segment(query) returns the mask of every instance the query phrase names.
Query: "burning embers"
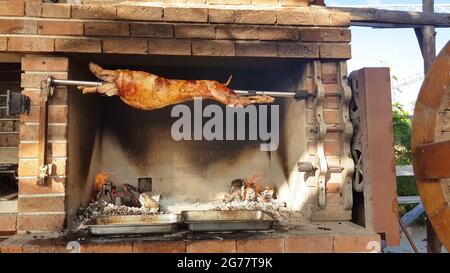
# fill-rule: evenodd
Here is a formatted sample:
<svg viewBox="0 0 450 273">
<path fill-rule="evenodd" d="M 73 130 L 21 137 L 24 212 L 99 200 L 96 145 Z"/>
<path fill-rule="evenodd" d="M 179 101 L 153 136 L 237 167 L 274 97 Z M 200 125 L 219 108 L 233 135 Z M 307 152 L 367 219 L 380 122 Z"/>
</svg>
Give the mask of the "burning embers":
<svg viewBox="0 0 450 273">
<path fill-rule="evenodd" d="M 232 181 L 230 187 L 229 192 L 224 199 L 224 203 L 217 209 L 250 209 L 277 210 L 286 207 L 286 202 L 278 200 L 273 187 L 267 184 L 263 186 L 258 181 L 262 180 L 262 177 L 258 175 L 253 175 L 246 180 L 238 179 Z"/>
<path fill-rule="evenodd" d="M 79 209 L 77 218 L 78 224 L 85 224 L 86 222 L 99 216 L 128 215 L 133 215 L 154 214 L 159 213 L 160 208 L 159 203 L 160 195 L 153 195 L 149 192 L 140 193 L 137 188 L 129 184 L 117 185 L 111 181 L 108 174 L 103 172 L 96 175 L 94 187 L 94 192 L 92 200 L 88 207 Z"/>
</svg>

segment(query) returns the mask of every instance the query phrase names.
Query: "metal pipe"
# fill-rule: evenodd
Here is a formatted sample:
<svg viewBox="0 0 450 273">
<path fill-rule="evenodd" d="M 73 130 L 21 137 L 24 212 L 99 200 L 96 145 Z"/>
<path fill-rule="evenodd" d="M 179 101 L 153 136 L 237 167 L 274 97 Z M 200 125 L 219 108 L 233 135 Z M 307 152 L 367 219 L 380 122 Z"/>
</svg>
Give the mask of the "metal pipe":
<svg viewBox="0 0 450 273">
<path fill-rule="evenodd" d="M 233 90 L 236 94 L 241 95 L 266 95 L 276 97 L 294 97 L 296 94 L 296 92 L 284 92 L 266 91 L 256 91 L 238 90 Z"/>
<path fill-rule="evenodd" d="M 414 243 L 413 239 L 411 237 L 406 228 L 403 224 L 401 220 L 399 218 L 399 223 L 401 228 L 405 235 L 408 241 L 414 252 L 415 253 L 419 253 L 418 249 L 417 248 Z"/>
<path fill-rule="evenodd" d="M 51 82 L 54 85 L 58 85 L 77 86 L 87 86 L 92 87 L 99 86 L 103 84 L 103 82 L 84 81 L 69 80 L 65 80 L 55 79 L 53 78 Z"/>
<path fill-rule="evenodd" d="M 236 94 L 241 95 L 266 95 L 276 97 L 295 97 L 296 93 L 297 92 L 286 92 L 264 91 L 242 90 L 233 90 Z M 99 86 L 103 84 L 103 82 L 84 81 L 68 80 L 63 80 L 51 78 L 51 83 L 54 85 L 78 86 L 85 86 L 92 87 Z"/>
</svg>

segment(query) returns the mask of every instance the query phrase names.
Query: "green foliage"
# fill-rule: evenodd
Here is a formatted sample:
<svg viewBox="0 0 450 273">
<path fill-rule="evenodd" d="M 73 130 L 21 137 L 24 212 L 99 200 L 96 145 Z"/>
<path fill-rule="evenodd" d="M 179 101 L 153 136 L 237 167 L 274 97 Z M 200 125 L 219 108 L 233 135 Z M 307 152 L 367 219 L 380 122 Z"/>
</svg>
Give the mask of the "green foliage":
<svg viewBox="0 0 450 273">
<path fill-rule="evenodd" d="M 410 116 L 400 103 L 394 103 L 392 111 L 393 116 L 394 138 L 395 157 L 397 165 L 406 165 L 411 164 L 412 160 L 411 153 L 411 146 L 412 126 Z M 419 195 L 416 185 L 415 177 L 397 177 L 397 190 L 398 196 L 415 196 Z M 417 205 L 415 204 L 403 204 L 399 206 L 399 212 L 400 216 L 409 211 Z M 421 224 L 425 223 L 425 216 L 421 216 L 414 222 L 417 224 Z"/>
<path fill-rule="evenodd" d="M 412 129 L 411 120 L 409 114 L 403 107 L 400 103 L 394 103 L 392 111 L 393 116 L 394 138 L 394 143 L 396 163 L 399 165 L 404 165 L 411 164 L 411 135 Z"/>
</svg>

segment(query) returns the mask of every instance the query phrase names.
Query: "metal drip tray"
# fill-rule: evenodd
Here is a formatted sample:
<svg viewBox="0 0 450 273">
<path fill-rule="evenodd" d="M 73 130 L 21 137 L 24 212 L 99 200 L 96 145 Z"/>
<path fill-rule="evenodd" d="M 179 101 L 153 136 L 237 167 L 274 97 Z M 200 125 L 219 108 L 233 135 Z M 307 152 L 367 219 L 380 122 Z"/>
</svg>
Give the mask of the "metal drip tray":
<svg viewBox="0 0 450 273">
<path fill-rule="evenodd" d="M 192 231 L 234 231 L 257 230 L 267 230 L 272 228 L 275 220 L 265 212 L 257 210 L 232 210 L 228 211 L 183 211 L 181 214 L 185 223 L 188 225 L 188 229 Z"/>
<path fill-rule="evenodd" d="M 116 216 L 102 216 L 95 219 L 90 223 L 87 224 L 88 229 L 91 234 L 98 235 L 136 234 L 153 233 L 168 233 L 176 231 L 181 221 L 181 216 L 177 214 L 160 214 L 158 215 L 138 215 Z"/>
</svg>

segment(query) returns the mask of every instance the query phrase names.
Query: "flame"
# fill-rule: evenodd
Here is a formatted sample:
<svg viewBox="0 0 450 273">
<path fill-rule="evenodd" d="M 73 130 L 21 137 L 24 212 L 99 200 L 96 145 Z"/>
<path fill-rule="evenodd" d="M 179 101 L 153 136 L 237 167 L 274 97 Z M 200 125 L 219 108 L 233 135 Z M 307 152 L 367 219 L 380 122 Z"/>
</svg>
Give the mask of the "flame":
<svg viewBox="0 0 450 273">
<path fill-rule="evenodd" d="M 95 178 L 95 191 L 100 191 L 102 187 L 107 181 L 109 179 L 109 175 L 107 173 L 103 172 L 99 173 L 98 173 Z"/>
</svg>

